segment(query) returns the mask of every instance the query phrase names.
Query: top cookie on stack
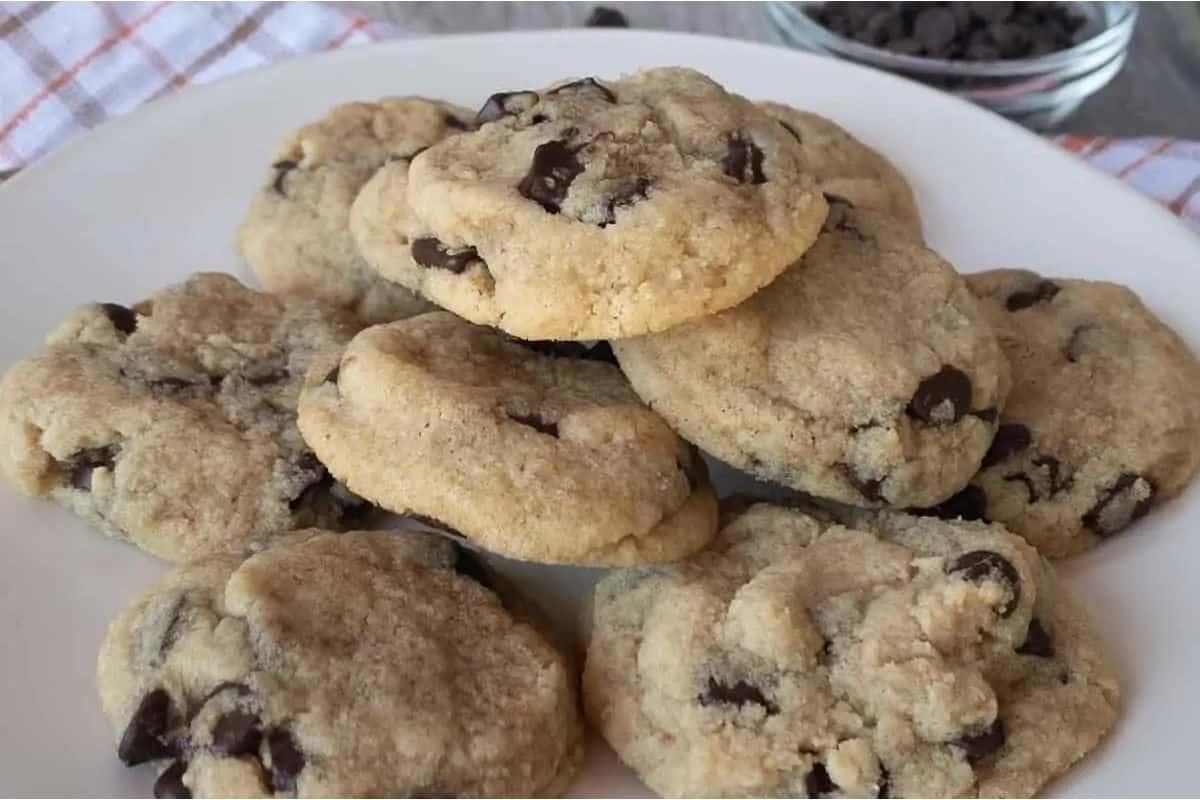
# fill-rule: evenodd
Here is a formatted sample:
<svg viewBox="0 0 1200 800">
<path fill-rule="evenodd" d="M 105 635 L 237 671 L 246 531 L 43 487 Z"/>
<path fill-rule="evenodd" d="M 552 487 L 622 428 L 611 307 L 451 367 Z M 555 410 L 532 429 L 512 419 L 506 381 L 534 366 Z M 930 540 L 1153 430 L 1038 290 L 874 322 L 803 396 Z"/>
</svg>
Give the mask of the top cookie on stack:
<svg viewBox="0 0 1200 800">
<path fill-rule="evenodd" d="M 799 142 L 765 112 L 691 69 L 652 69 L 609 83 L 587 78 L 540 90 L 493 94 L 476 117 L 477 130 L 445 139 L 413 160 L 378 173 L 353 211 L 352 226 L 362 253 L 379 272 L 474 323 L 493 325 L 521 338 L 570 340 L 622 338 L 661 330 L 736 305 L 770 282 L 810 247 L 826 214 L 826 205 L 805 167 Z"/>
</svg>

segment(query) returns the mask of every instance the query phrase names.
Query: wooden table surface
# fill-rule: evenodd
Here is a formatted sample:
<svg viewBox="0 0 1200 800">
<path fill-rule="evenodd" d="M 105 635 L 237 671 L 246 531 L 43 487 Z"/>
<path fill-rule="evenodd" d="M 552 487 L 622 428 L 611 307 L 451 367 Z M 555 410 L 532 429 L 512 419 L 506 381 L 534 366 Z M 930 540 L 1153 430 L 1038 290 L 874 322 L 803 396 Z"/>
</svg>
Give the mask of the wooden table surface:
<svg viewBox="0 0 1200 800">
<path fill-rule="evenodd" d="M 1062 130 L 1109 136 L 1167 136 L 1200 139 L 1200 2 L 1142 3 L 1138 24 L 1124 69 L 1110 84 L 1087 100 L 1076 113 L 1060 126 Z M 369 15 L 395 22 L 414 35 L 480 31 L 572 27 L 581 26 L 594 5 L 586 2 L 449 3 L 420 2 L 412 3 L 357 3 Z M 760 3 L 670 3 L 618 2 L 604 4 L 622 11 L 634 27 L 708 33 L 779 44 L 780 40 Z"/>
</svg>

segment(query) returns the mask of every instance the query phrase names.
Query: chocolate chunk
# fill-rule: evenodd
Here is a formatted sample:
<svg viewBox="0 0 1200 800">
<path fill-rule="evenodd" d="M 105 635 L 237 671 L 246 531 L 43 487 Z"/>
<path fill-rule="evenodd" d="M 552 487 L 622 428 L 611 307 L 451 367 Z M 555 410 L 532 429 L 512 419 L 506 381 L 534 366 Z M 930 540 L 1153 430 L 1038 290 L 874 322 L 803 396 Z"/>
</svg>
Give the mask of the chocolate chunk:
<svg viewBox="0 0 1200 800">
<path fill-rule="evenodd" d="M 183 778 L 188 766 L 187 762 L 182 760 L 175 760 L 162 772 L 153 785 L 153 797 L 158 798 L 192 798 L 192 793 L 183 782 Z"/>
<path fill-rule="evenodd" d="M 1049 302 L 1059 293 L 1060 287 L 1051 281 L 1043 280 L 1032 290 L 1015 292 L 1006 299 L 1006 307 L 1008 311 L 1013 312 L 1027 308 L 1042 302 Z"/>
<path fill-rule="evenodd" d="M 607 202 L 605 220 L 599 223 L 599 227 L 603 228 L 616 222 L 615 209 L 630 206 L 641 200 L 646 198 L 651 182 L 645 178 L 638 178 L 634 184 L 613 194 Z"/>
<path fill-rule="evenodd" d="M 767 181 L 762 169 L 764 157 L 763 151 L 750 139 L 745 137 L 738 131 L 728 137 L 726 142 L 727 150 L 722 162 L 724 173 L 743 184 L 760 185 Z"/>
<path fill-rule="evenodd" d="M 414 240 L 411 245 L 411 253 L 414 260 L 418 265 L 429 268 L 445 269 L 455 274 L 461 274 L 475 261 L 482 261 L 474 247 L 461 247 L 455 248 L 449 247 L 435 237 L 421 237 Z"/>
<path fill-rule="evenodd" d="M 615 94 L 609 89 L 601 84 L 593 77 L 588 77 L 556 87 L 548 92 L 548 95 L 557 94 L 564 91 L 593 91 L 600 94 L 608 103 L 616 104 L 617 100 Z"/>
<path fill-rule="evenodd" d="M 236 709 L 223 714 L 217 721 L 212 732 L 212 749 L 219 755 L 237 756 L 257 753 L 262 737 L 260 717 L 252 713 Z"/>
<path fill-rule="evenodd" d="M 321 383 L 330 383 L 337 384 L 340 368 L 340 361 L 326 376 Z"/>
<path fill-rule="evenodd" d="M 533 107 L 541 99 L 535 91 L 521 91 L 492 94 L 477 113 L 474 122 L 476 128 L 507 116 L 518 114 Z"/>
<path fill-rule="evenodd" d="M 99 306 L 111 323 L 117 330 L 127 335 L 135 332 L 138 324 L 137 314 L 131 309 L 115 303 L 103 303 Z"/>
<path fill-rule="evenodd" d="M 456 130 L 468 130 L 470 125 L 454 115 L 446 112 L 443 116 L 443 122 L 446 127 Z"/>
<path fill-rule="evenodd" d="M 480 558 L 471 550 L 455 543 L 456 560 L 453 568 L 456 573 L 472 580 L 484 587 L 490 589 L 495 589 L 489 572 Z"/>
<path fill-rule="evenodd" d="M 825 766 L 818 762 L 812 768 L 805 779 L 806 794 L 810 798 L 818 798 L 826 796 L 834 790 L 835 786 L 829 775 Z"/>
<path fill-rule="evenodd" d="M 1025 425 L 1018 423 L 1001 424 L 998 429 L 991 445 L 984 457 L 981 466 L 986 469 L 1028 448 L 1032 441 L 1031 433 Z"/>
<path fill-rule="evenodd" d="M 744 681 L 740 680 L 731 685 L 723 683 L 713 677 L 709 677 L 706 691 L 697 698 L 702 707 L 716 704 L 742 706 L 748 703 L 758 705 L 764 708 L 768 716 L 777 714 L 779 710 L 777 706 L 766 698 L 758 688 Z"/>
<path fill-rule="evenodd" d="M 100 467 L 113 469 L 116 455 L 119 450 L 118 445 L 108 445 L 103 447 L 84 449 L 71 456 L 65 464 L 65 468 L 69 471 L 69 478 L 70 486 L 81 491 L 91 491 L 93 470 Z"/>
<path fill-rule="evenodd" d="M 596 6 L 592 11 L 585 23 L 585 27 L 618 27 L 622 28 L 629 27 L 629 23 L 627 19 L 620 11 L 610 8 L 602 6 Z"/>
<path fill-rule="evenodd" d="M 549 213 L 558 213 L 573 180 L 584 171 L 584 167 L 575 156 L 577 151 L 569 147 L 564 140 L 552 140 L 536 147 L 530 169 L 517 188 L 522 196 L 538 203 Z"/>
<path fill-rule="evenodd" d="M 132 766 L 149 761 L 168 757 L 173 754 L 173 748 L 169 746 L 166 738 L 171 708 L 171 698 L 165 690 L 159 688 L 151 691 L 143 697 L 127 726 L 118 745 L 118 756 L 125 765 Z"/>
<path fill-rule="evenodd" d="M 975 582 L 998 578 L 1010 586 L 1011 599 L 996 612 L 1002 617 L 1009 617 L 1017 607 L 1020 597 L 1020 577 L 1018 571 L 1009 560 L 997 553 L 985 550 L 976 550 L 965 553 L 957 558 L 947 570 L 949 574 L 958 574 L 965 580 Z"/>
<path fill-rule="evenodd" d="M 928 423 L 941 425 L 955 423 L 969 410 L 972 392 L 971 382 L 966 374 L 951 366 L 944 366 L 940 371 L 921 381 L 906 410 L 909 415 Z"/>
<path fill-rule="evenodd" d="M 1035 617 L 1031 621 L 1028 627 L 1025 641 L 1014 650 L 1019 654 L 1049 658 L 1054 656 L 1055 652 L 1052 638 L 1042 625 L 1039 619 Z"/>
<path fill-rule="evenodd" d="M 964 750 L 968 762 L 975 763 L 994 752 L 1003 746 L 1006 740 L 1006 733 L 1004 724 L 998 716 L 995 721 L 980 733 L 966 736 L 952 743 L 954 745 Z"/>
<path fill-rule="evenodd" d="M 558 438 L 558 427 L 557 423 L 544 421 L 536 414 L 527 415 L 515 414 L 511 412 L 506 412 L 506 416 L 511 420 L 520 424 L 531 428 L 540 433 L 552 436 Z"/>
<path fill-rule="evenodd" d="M 287 175 L 293 170 L 298 167 L 298 162 L 291 160 L 280 160 L 271 165 L 276 172 L 272 187 L 279 195 L 285 195 L 284 186 L 284 182 Z"/>
<path fill-rule="evenodd" d="M 1149 510 L 1155 491 L 1155 485 L 1148 479 L 1135 473 L 1123 473 L 1109 486 L 1100 492 L 1098 500 L 1082 518 L 1083 525 L 1099 536 L 1105 537 L 1115 534 L 1146 514 Z"/>
<path fill-rule="evenodd" d="M 986 520 L 987 496 L 982 488 L 972 485 L 968 485 L 951 497 L 938 505 L 926 510 L 914 510 L 914 513 L 925 516 L 932 515 L 945 520 L 955 520 L 959 519 L 971 521 Z"/>
<path fill-rule="evenodd" d="M 291 791 L 295 789 L 297 777 L 304 767 L 306 762 L 305 757 L 288 731 L 281 728 L 275 728 L 267 735 L 267 750 L 270 758 L 271 787 L 277 791 Z"/>
<path fill-rule="evenodd" d="M 878 502 L 886 500 L 880 491 L 885 478 L 863 478 L 859 473 L 856 468 L 849 464 L 839 463 L 839 467 L 847 480 L 867 501 Z"/>
</svg>

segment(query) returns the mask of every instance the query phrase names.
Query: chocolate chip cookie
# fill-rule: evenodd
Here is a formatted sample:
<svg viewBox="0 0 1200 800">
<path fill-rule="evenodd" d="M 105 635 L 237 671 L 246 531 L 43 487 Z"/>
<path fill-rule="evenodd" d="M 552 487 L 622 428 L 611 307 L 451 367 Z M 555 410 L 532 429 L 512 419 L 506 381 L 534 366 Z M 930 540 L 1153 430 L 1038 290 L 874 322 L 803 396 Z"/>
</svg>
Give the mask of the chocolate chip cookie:
<svg viewBox="0 0 1200 800">
<path fill-rule="evenodd" d="M 903 175 L 885 156 L 861 142 L 833 121 L 814 113 L 800 110 L 780 103 L 763 102 L 758 105 L 778 121 L 800 144 L 804 159 L 804 168 L 816 178 L 819 190 L 843 198 L 860 208 L 876 210 L 890 215 L 910 228 L 916 236 L 921 236 L 921 221 L 912 190 Z"/>
<path fill-rule="evenodd" d="M 384 164 L 405 173 L 410 160 L 425 148 L 467 127 L 470 113 L 442 102 L 410 97 L 338 105 L 323 118 L 302 128 L 284 140 L 237 234 L 237 248 L 268 291 L 303 294 L 356 312 L 368 322 L 389 321 L 428 309 L 428 305 L 409 290 L 381 278 L 360 257 L 347 225 L 351 204 L 367 180 Z"/>
<path fill-rule="evenodd" d="M 702 553 L 675 564 L 615 571 L 596 588 L 592 633 L 583 682 L 586 713 L 623 760 L 663 796 L 919 797 L 942 796 L 1029 796 L 1093 749 L 1114 723 L 1120 691 L 1087 615 L 1057 582 L 1053 571 L 1031 546 L 999 527 L 882 512 L 845 527 L 815 513 L 756 504 L 735 518 Z"/>
<path fill-rule="evenodd" d="M 158 769 L 155 797 L 560 796 L 582 760 L 582 726 L 569 662 L 531 626 L 508 612 L 498 596 L 474 580 L 457 547 L 440 537 L 391 531 L 337 534 L 309 531 L 283 538 L 252 556 L 219 555 L 178 568 L 140 598 L 111 625 L 99 655 L 97 683 L 103 710 L 115 730 L 118 756 L 128 766 L 150 762 Z"/>
<path fill-rule="evenodd" d="M 977 300 L 948 263 L 922 245 L 905 226 L 879 213 L 854 208 L 836 199 L 819 240 L 809 253 L 764 290 L 734 309 L 660 333 L 612 343 L 622 367 L 638 394 L 684 436 L 721 459 L 760 478 L 829 499 L 862 506 L 930 505 L 946 499 L 970 480 L 990 444 L 1008 387 L 1008 368 L 1001 349 Z"/>
<path fill-rule="evenodd" d="M 529 561 L 599 565 L 628 564 L 678 558 L 703 546 L 716 530 L 716 503 L 702 460 L 659 417 L 640 402 L 615 365 L 598 360 L 605 347 L 574 358 L 561 344 L 533 345 L 509 339 L 493 329 L 472 325 L 446 312 L 433 312 L 360 332 L 341 356 L 314 364 L 301 398 L 299 425 L 305 439 L 334 475 L 354 491 L 393 512 L 417 514 L 494 552 Z"/>
<path fill-rule="evenodd" d="M 609 82 L 586 77 L 543 90 L 499 93 L 489 98 L 476 117 L 477 130 L 442 141 L 413 160 L 405 188 L 396 180 L 360 228 L 397 229 L 362 250 L 381 273 L 475 323 L 494 325 L 525 339 L 608 339 L 655 331 L 732 306 L 767 284 L 811 245 L 827 209 L 804 167 L 800 144 L 767 114 L 694 70 L 664 67 Z M 412 228 L 399 229 L 382 215 L 405 201 L 412 210 Z"/>
<path fill-rule="evenodd" d="M 936 511 L 943 515 L 1000 521 L 1053 558 L 1083 551 L 1125 528 L 1155 505 L 1176 496 L 1194 476 L 1200 463 L 1200 365 L 1183 340 L 1146 308 L 1132 291 L 1113 284 L 1043 277 L 1025 270 L 998 270 L 966 276 L 992 320 L 1013 370 L 1013 387 L 995 439 L 971 485 Z"/>
<path fill-rule="evenodd" d="M 27 495 L 54 499 L 98 527 L 159 557 L 180 562 L 212 552 L 239 548 L 250 536 L 312 524 L 333 525 L 351 522 L 370 507 L 336 483 L 301 438 L 296 426 L 296 404 L 306 370 L 317 351 L 343 346 L 358 328 L 353 318 L 303 300 L 253 292 L 228 275 L 198 274 L 131 307 L 110 303 L 83 305 L 51 334 L 43 351 L 13 366 L 0 383 L 0 473 Z"/>
</svg>

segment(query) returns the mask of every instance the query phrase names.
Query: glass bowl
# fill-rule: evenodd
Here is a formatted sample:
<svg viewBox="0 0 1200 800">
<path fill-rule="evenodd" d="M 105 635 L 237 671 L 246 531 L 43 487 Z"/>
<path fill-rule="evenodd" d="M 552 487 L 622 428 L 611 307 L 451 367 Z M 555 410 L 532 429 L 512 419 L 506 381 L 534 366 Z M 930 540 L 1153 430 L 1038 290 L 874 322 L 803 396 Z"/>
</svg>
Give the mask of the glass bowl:
<svg viewBox="0 0 1200 800">
<path fill-rule="evenodd" d="M 784 40 L 792 46 L 892 72 L 944 90 L 995 111 L 1032 129 L 1053 128 L 1074 111 L 1084 99 L 1103 87 L 1118 73 L 1124 62 L 1138 13 L 1136 2 L 1072 2 L 1072 10 L 1086 19 L 1082 31 L 1086 38 L 1070 48 L 1037 57 L 990 61 L 961 61 L 899 54 L 840 36 L 808 16 L 805 8 L 820 4 L 804 2 L 768 2 L 768 12 Z"/>
</svg>

